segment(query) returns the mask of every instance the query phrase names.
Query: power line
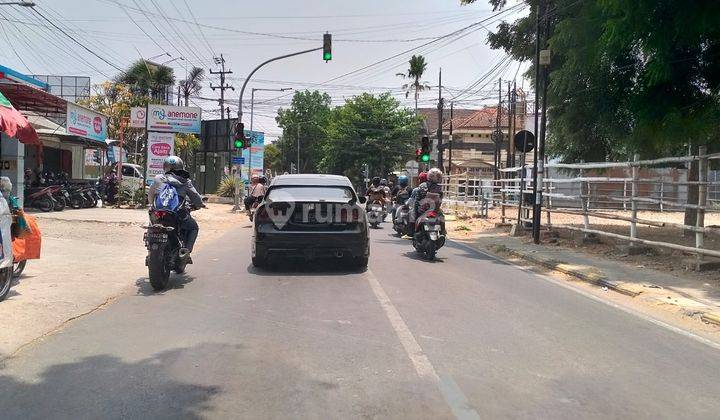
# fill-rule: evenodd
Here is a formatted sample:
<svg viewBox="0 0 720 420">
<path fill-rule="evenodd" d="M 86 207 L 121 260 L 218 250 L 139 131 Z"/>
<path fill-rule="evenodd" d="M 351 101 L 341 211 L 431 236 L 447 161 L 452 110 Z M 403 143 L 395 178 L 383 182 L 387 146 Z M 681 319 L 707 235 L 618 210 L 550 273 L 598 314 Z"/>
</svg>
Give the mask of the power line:
<svg viewBox="0 0 720 420">
<path fill-rule="evenodd" d="M 58 30 L 75 43 L 85 50 L 90 53 L 97 58 L 119 71 L 122 71 L 122 69 L 113 63 L 101 56 L 99 54 L 92 50 L 69 34 L 46 17 L 39 11 L 37 6 L 30 9 L 56 29 Z"/>
</svg>

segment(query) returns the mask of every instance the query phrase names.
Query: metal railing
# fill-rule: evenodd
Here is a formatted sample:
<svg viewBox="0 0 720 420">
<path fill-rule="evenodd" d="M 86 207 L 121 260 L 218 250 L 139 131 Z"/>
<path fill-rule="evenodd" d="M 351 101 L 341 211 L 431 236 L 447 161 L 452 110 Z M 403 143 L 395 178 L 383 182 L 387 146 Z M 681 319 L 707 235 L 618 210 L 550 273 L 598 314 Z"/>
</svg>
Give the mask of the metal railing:
<svg viewBox="0 0 720 420">
<path fill-rule="evenodd" d="M 706 147 L 700 147 L 699 155 L 642 160 L 636 155 L 632 161 L 612 162 L 546 163 L 542 177 L 543 223 L 546 229 L 561 229 L 582 232 L 584 236 L 595 235 L 607 237 L 634 245 L 638 244 L 676 250 L 696 255 L 697 269 L 703 256 L 720 257 L 720 250 L 705 248 L 705 235 L 720 234 L 720 226 L 705 226 L 705 213 L 720 212 L 720 177 L 717 172 L 709 170 L 709 161 L 720 160 L 720 153 L 706 154 Z M 486 206 L 483 215 L 487 216 L 487 208 L 500 208 L 501 223 L 513 222 L 522 227 L 532 222 L 533 187 L 532 182 L 532 165 L 499 169 L 504 177 L 497 180 L 476 178 L 466 174 L 447 176 L 443 188 L 450 207 L 471 210 Z M 638 225 L 660 228 L 675 228 L 694 233 L 694 246 L 638 237 Z M 694 225 L 638 217 L 638 212 L 683 212 L 688 210 L 694 211 L 696 221 Z M 612 232 L 591 226 L 590 218 L 629 223 L 628 234 Z M 580 215 L 582 223 L 552 224 L 552 214 Z M 697 161 L 698 179 L 688 179 L 688 170 L 676 168 L 681 165 L 687 166 Z M 688 203 L 691 190 L 697 187 L 697 199 Z"/>
</svg>

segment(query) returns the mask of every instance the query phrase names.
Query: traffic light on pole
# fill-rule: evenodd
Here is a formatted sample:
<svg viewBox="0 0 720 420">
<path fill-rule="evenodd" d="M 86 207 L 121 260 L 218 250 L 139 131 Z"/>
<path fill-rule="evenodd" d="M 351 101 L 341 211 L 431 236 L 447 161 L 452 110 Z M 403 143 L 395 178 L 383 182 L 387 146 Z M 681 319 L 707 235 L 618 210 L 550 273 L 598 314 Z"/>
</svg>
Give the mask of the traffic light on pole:
<svg viewBox="0 0 720 420">
<path fill-rule="evenodd" d="M 427 136 L 423 136 L 421 140 L 421 147 L 419 157 L 419 161 L 426 163 L 430 161 L 430 142 L 428 137 Z"/>
<path fill-rule="evenodd" d="M 244 134 L 244 125 L 242 122 L 238 122 L 234 127 L 233 133 L 234 145 L 234 149 L 242 149 L 246 148 L 246 140 Z"/>
<path fill-rule="evenodd" d="M 323 35 L 323 60 L 325 60 L 325 62 L 332 60 L 332 45 L 331 34 L 327 33 Z"/>
</svg>

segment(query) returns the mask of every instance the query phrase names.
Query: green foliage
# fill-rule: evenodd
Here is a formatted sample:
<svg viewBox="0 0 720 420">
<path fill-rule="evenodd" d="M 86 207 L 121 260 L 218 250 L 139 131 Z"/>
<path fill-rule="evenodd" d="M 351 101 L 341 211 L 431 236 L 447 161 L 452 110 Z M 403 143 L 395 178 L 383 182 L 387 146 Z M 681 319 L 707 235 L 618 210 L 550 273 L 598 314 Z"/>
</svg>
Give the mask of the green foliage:
<svg viewBox="0 0 720 420">
<path fill-rule="evenodd" d="M 236 177 L 230 177 L 226 176 L 221 179 L 216 192 L 219 196 L 224 197 L 234 197 L 235 189 L 239 182 Z"/>
<path fill-rule="evenodd" d="M 594 1 L 552 0 L 549 13 L 550 35 L 548 41 L 552 54 L 552 63 L 549 69 L 548 114 L 548 152 L 567 160 L 599 160 L 625 158 L 635 152 L 648 156 L 676 154 L 684 151 L 687 143 L 717 145 L 720 110 L 720 27 L 720 3 L 714 0 L 701 0 L 690 2 L 675 0 L 598 0 Z M 536 0 L 524 0 L 531 8 L 529 14 L 514 21 L 500 24 L 497 31 L 488 36 L 488 42 L 492 48 L 504 50 L 516 60 L 530 61 L 534 59 Z M 495 9 L 504 8 L 506 0 L 489 0 Z M 532 67 L 526 75 L 535 77 Z M 466 5 L 474 0 L 462 0 Z"/>
<path fill-rule="evenodd" d="M 409 110 L 402 108 L 397 100 L 388 93 L 377 96 L 365 93 L 347 100 L 345 104 L 333 110 L 332 116 L 328 129 L 328 140 L 322 144 L 322 159 L 318 166 L 319 172 L 343 174 L 356 181 L 361 180 L 361 165 L 367 162 L 373 174 L 384 175 L 414 156 L 413 152 L 419 130 L 419 119 Z"/>
<path fill-rule="evenodd" d="M 282 173 L 286 170 L 283 167 L 283 163 L 280 149 L 277 144 L 265 144 L 264 151 L 264 168 L 269 169 L 274 173 Z"/>
<path fill-rule="evenodd" d="M 398 76 L 412 81 L 403 85 L 402 88 L 406 92 L 406 99 L 412 91 L 414 95 L 415 107 L 416 114 L 418 106 L 417 105 L 419 97 L 419 92 L 430 89 L 431 87 L 428 83 L 420 80 L 427 68 L 427 63 L 422 55 L 413 55 L 409 61 L 409 68 L 406 73 L 397 73 Z"/>
<path fill-rule="evenodd" d="M 176 154 L 186 154 L 193 151 L 197 150 L 200 146 L 200 140 L 195 134 L 179 133 L 175 133 L 175 150 Z"/>
<path fill-rule="evenodd" d="M 131 86 L 134 91 L 139 95 L 144 96 L 150 95 L 154 100 L 163 101 L 167 88 L 174 83 L 175 79 L 172 68 L 165 66 L 154 64 L 142 59 L 135 62 L 124 72 L 116 78 L 117 82 L 126 84 Z"/>
<path fill-rule="evenodd" d="M 301 154 L 299 167 L 300 171 L 309 173 L 316 172 L 320 158 L 318 151 L 327 138 L 326 128 L 331 116 L 331 97 L 326 93 L 306 90 L 295 92 L 289 109 L 280 109 L 276 118 L 278 126 L 283 129 L 283 134 L 276 142 L 282 157 L 282 168 L 290 168 L 290 162 L 297 161 L 297 145 L 299 136 L 300 150 Z"/>
<path fill-rule="evenodd" d="M 202 83 L 204 79 L 205 75 L 204 69 L 197 67 L 192 67 L 188 73 L 186 80 L 182 80 L 178 83 L 180 87 L 181 92 L 184 98 L 184 106 L 189 106 L 189 99 L 191 95 L 198 94 L 202 89 Z"/>
</svg>

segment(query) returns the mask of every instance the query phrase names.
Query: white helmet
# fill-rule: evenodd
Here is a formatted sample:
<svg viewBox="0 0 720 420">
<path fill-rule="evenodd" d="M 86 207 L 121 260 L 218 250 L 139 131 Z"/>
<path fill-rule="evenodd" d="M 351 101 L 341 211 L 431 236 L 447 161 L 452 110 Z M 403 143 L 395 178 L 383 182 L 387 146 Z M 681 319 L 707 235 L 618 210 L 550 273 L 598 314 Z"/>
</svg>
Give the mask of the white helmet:
<svg viewBox="0 0 720 420">
<path fill-rule="evenodd" d="M 184 170 L 185 168 L 184 163 L 180 157 L 171 155 L 165 158 L 163 164 L 163 169 L 165 173 L 175 170 Z"/>
<path fill-rule="evenodd" d="M 443 174 L 441 170 L 437 168 L 431 168 L 427 173 L 427 177 L 428 181 L 436 184 L 440 184 L 441 183 L 443 178 Z"/>
</svg>

